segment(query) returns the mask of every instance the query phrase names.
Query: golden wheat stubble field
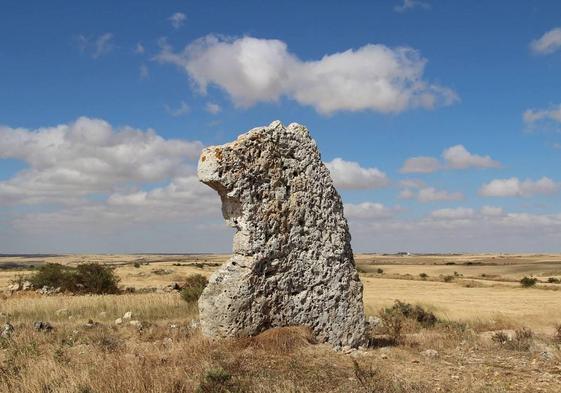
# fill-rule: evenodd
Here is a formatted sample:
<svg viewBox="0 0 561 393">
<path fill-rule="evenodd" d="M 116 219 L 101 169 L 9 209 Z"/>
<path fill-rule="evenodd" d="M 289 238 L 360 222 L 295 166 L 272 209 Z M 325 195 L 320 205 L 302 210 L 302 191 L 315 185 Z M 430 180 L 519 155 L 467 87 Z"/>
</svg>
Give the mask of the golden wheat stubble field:
<svg viewBox="0 0 561 393">
<path fill-rule="evenodd" d="M 213 342 L 205 339 L 192 321 L 197 319 L 196 304 L 186 304 L 176 292 L 165 292 L 162 288 L 196 273 L 208 276 L 226 259 L 227 255 L 84 255 L 0 257 L 0 288 L 4 288 L 16 277 L 29 274 L 31 267 L 50 262 L 74 265 L 85 261 L 113 265 L 123 288 L 145 289 L 132 294 L 95 296 L 73 296 L 66 294 L 43 296 L 33 293 L 0 294 L 0 322 L 10 321 L 16 329 L 11 339 L 0 339 L 0 392 L 212 392 L 356 392 L 558 392 L 561 381 L 561 337 L 555 332 L 561 316 L 561 284 L 547 284 L 548 277 L 561 278 L 561 255 L 394 255 L 360 254 L 356 259 L 364 286 L 364 300 L 367 313 L 374 316 L 397 300 L 421 306 L 435 314 L 440 322 L 431 328 L 410 320 L 403 321 L 399 341 L 388 340 L 388 331 L 376 328 L 369 348 L 347 354 L 316 344 L 306 330 L 296 328 L 265 332 L 256 338 Z M 115 320 L 129 311 L 142 325 L 115 324 Z M 55 328 L 50 333 L 33 330 L 33 321 L 49 321 Z M 541 280 L 534 288 L 522 288 L 518 281 L 525 276 L 535 276 Z"/>
</svg>

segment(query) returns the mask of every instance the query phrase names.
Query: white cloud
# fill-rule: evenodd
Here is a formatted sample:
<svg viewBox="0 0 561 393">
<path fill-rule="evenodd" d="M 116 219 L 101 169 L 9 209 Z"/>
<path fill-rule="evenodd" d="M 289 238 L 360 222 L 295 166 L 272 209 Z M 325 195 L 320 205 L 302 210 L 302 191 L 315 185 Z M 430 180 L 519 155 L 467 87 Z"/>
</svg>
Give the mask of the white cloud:
<svg viewBox="0 0 561 393">
<path fill-rule="evenodd" d="M 438 160 L 432 157 L 421 156 L 417 157 L 413 157 L 406 160 L 400 170 L 403 173 L 431 173 L 439 170 L 441 166 Z"/>
<path fill-rule="evenodd" d="M 503 208 L 494 206 L 486 206 L 488 205 L 481 207 L 480 212 L 482 216 L 489 217 L 497 217 L 504 216 L 505 212 Z"/>
<path fill-rule="evenodd" d="M 366 202 L 357 204 L 347 203 L 344 204 L 344 208 L 346 217 L 350 219 L 361 220 L 386 219 L 394 216 L 400 211 L 400 207 L 388 207 L 380 203 Z"/>
<path fill-rule="evenodd" d="M 444 150 L 442 154 L 443 162 L 433 157 L 423 156 L 409 158 L 404 163 L 400 171 L 403 173 L 431 173 L 443 169 L 456 169 L 479 168 L 497 168 L 502 167 L 500 163 L 489 156 L 482 156 L 471 153 L 462 145 L 455 145 Z"/>
<path fill-rule="evenodd" d="M 538 180 L 527 179 L 522 181 L 516 177 L 513 177 L 508 179 L 496 179 L 482 186 L 479 191 L 479 195 L 490 197 L 525 197 L 537 194 L 551 194 L 556 192 L 560 185 L 547 177 L 543 177 Z"/>
<path fill-rule="evenodd" d="M 400 185 L 405 188 L 399 193 L 399 198 L 404 199 L 415 199 L 422 203 L 427 203 L 439 201 L 453 201 L 460 200 L 464 198 L 463 194 L 459 192 L 449 192 L 445 190 L 439 190 L 433 187 L 426 186 L 424 182 L 412 179 L 401 180 Z"/>
<path fill-rule="evenodd" d="M 449 192 L 445 190 L 439 190 L 435 188 L 431 187 L 426 187 L 428 188 L 423 188 L 418 191 L 417 198 L 418 202 L 426 203 L 438 201 L 451 201 L 460 200 L 464 197 L 462 193 L 458 192 Z"/>
<path fill-rule="evenodd" d="M 198 142 L 189 142 L 178 140 L 166 140 L 156 134 L 153 130 L 143 131 L 127 127 L 115 129 L 108 123 L 102 120 L 83 117 L 72 123 L 64 124 L 54 127 L 31 130 L 0 127 L 0 158 L 12 158 L 24 161 L 29 166 L 5 181 L 0 181 L 0 203 L 35 203 L 50 202 L 77 203 L 89 195 L 112 192 L 117 189 L 141 184 L 158 182 L 184 173 L 188 167 L 188 161 L 197 158 L 202 145 Z"/>
<path fill-rule="evenodd" d="M 84 53 L 86 53 L 90 56 L 95 59 L 107 54 L 114 48 L 113 39 L 113 33 L 104 33 L 96 38 L 92 38 L 81 34 L 76 37 L 76 39 L 79 49 Z"/>
<path fill-rule="evenodd" d="M 139 54 L 144 54 L 145 50 L 144 45 L 143 47 L 142 43 L 138 42 L 136 45 L 135 50 L 134 48 L 134 53 Z"/>
<path fill-rule="evenodd" d="M 546 54 L 550 54 L 556 51 L 561 48 L 561 27 L 557 27 L 545 33 L 540 38 L 533 41 L 530 45 L 531 50 L 535 53 L 544 55 Z"/>
<path fill-rule="evenodd" d="M 477 168 L 496 168 L 500 167 L 500 163 L 494 160 L 489 156 L 482 156 L 470 153 L 463 145 L 457 145 L 446 149 L 443 153 L 443 157 L 446 162 L 448 168 L 455 169 L 464 169 L 472 167 Z"/>
<path fill-rule="evenodd" d="M 561 123 L 561 103 L 550 107 L 546 109 L 530 109 L 526 110 L 523 114 L 523 119 L 527 126 L 531 128 L 537 127 L 541 127 L 546 129 L 553 128 Z"/>
<path fill-rule="evenodd" d="M 475 217 L 475 211 L 470 208 L 459 207 L 457 208 L 448 208 L 440 209 L 436 210 L 431 213 L 431 217 L 439 219 L 454 219 L 452 220 L 461 219 L 467 219 Z"/>
<path fill-rule="evenodd" d="M 330 172 L 335 186 L 340 189 L 360 189 L 379 188 L 387 186 L 389 181 L 385 173 L 376 168 L 363 168 L 356 162 L 346 161 L 340 158 L 334 158 L 331 162 L 327 162 L 326 165 Z"/>
<path fill-rule="evenodd" d="M 186 15 L 181 12 L 177 12 L 168 18 L 168 19 L 172 25 L 175 29 L 178 29 L 183 25 L 186 20 Z"/>
<path fill-rule="evenodd" d="M 139 75 L 140 79 L 147 79 L 149 76 L 149 71 L 148 67 L 145 64 L 141 64 L 139 68 Z"/>
<path fill-rule="evenodd" d="M 206 104 L 206 111 L 212 114 L 218 114 L 221 110 L 221 106 L 215 103 L 209 102 Z"/>
<path fill-rule="evenodd" d="M 427 9 L 431 8 L 429 3 L 417 0 L 403 0 L 403 3 L 394 7 L 394 11 L 402 13 L 415 8 L 422 8 Z"/>
<path fill-rule="evenodd" d="M 178 117 L 182 116 L 186 114 L 190 111 L 190 106 L 189 108 L 188 104 L 183 101 L 182 100 L 180 104 L 177 108 L 173 108 L 167 105 L 164 105 L 165 111 L 170 115 L 174 117 Z"/>
<path fill-rule="evenodd" d="M 161 43 L 162 49 L 156 59 L 163 63 L 171 63 L 182 67 L 204 94 L 209 84 L 217 85 L 226 91 L 237 106 L 248 107 L 260 102 L 274 102 L 284 96 L 294 99 L 300 104 L 313 106 L 319 113 L 328 114 L 341 110 L 352 111 L 371 110 L 387 113 L 397 113 L 413 107 L 432 108 L 438 105 L 450 105 L 459 99 L 453 90 L 424 81 L 423 76 L 426 60 L 414 49 L 402 47 L 392 49 L 382 45 L 369 44 L 357 49 L 326 55 L 319 61 L 303 61 L 288 51 L 286 44 L 280 40 L 262 39 L 247 37 L 231 40 L 213 36 L 207 36 L 192 43 L 179 53 L 175 53 L 165 42 Z"/>
<path fill-rule="evenodd" d="M 561 214 L 556 213 L 542 214 L 534 214 L 522 212 L 507 212 L 497 207 L 482 207 L 479 211 L 466 207 L 438 209 L 424 217 L 403 219 L 396 216 L 383 219 L 362 220 L 358 217 L 349 217 L 349 223 L 353 237 L 353 249 L 372 252 L 391 252 L 407 250 L 414 252 L 557 252 L 561 243 Z"/>
</svg>

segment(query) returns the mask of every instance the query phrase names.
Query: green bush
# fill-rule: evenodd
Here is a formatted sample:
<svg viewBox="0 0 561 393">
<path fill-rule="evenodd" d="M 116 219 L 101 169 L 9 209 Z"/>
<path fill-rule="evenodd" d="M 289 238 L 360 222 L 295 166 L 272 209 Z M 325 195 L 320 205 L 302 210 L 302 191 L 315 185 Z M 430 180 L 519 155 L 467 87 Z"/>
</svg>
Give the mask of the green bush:
<svg viewBox="0 0 561 393">
<path fill-rule="evenodd" d="M 423 279 L 424 279 L 428 278 L 428 274 L 424 273 L 420 273 L 419 276 Z"/>
<path fill-rule="evenodd" d="M 549 277 L 548 279 L 548 283 L 558 284 L 561 283 L 561 280 L 555 277 Z"/>
<path fill-rule="evenodd" d="M 378 268 L 377 271 L 378 274 L 383 274 L 384 270 L 380 268 Z"/>
<path fill-rule="evenodd" d="M 120 292 L 118 286 L 119 278 L 114 273 L 112 268 L 95 263 L 79 264 L 76 269 L 76 286 L 83 289 L 81 291 L 88 293 L 101 294 L 112 294 Z"/>
<path fill-rule="evenodd" d="M 93 263 L 82 264 L 76 267 L 67 266 L 50 262 L 49 264 L 43 265 L 28 278 L 35 288 L 40 288 L 44 287 L 61 288 L 61 290 L 76 293 L 111 294 L 119 292 L 118 285 L 119 280 L 110 267 L 105 266 Z"/>
<path fill-rule="evenodd" d="M 443 280 L 445 281 L 443 282 L 452 282 L 455 278 L 455 277 L 451 275 L 446 275 L 448 276 L 444 276 Z"/>
<path fill-rule="evenodd" d="M 244 391 L 232 380 L 232 375 L 227 371 L 222 368 L 214 368 L 207 371 L 203 377 L 196 391 L 198 393 L 231 393 Z"/>
<path fill-rule="evenodd" d="M 438 321 L 437 317 L 431 312 L 424 309 L 418 305 L 413 306 L 413 305 L 396 300 L 394 304 L 391 308 L 386 308 L 385 311 L 392 313 L 397 313 L 402 315 L 406 318 L 415 320 L 424 327 L 430 327 L 435 325 Z"/>
<path fill-rule="evenodd" d="M 526 276 L 520 280 L 520 284 L 524 287 L 526 288 L 535 286 L 538 281 L 536 278 L 532 277 L 526 277 Z"/>
<path fill-rule="evenodd" d="M 207 285 L 208 281 L 206 277 L 200 274 L 193 274 L 195 275 L 188 276 L 182 289 L 180 293 L 183 300 L 190 303 L 197 302 L 200 296 Z"/>
</svg>

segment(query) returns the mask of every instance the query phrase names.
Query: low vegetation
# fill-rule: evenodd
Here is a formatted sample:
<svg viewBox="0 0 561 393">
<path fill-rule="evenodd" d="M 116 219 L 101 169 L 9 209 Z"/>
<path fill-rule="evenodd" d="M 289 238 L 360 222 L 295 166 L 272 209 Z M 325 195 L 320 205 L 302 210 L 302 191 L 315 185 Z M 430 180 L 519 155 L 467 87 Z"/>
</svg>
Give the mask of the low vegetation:
<svg viewBox="0 0 561 393">
<path fill-rule="evenodd" d="M 538 281 L 537 279 L 533 277 L 529 277 L 525 276 L 520 280 L 520 284 L 524 287 L 527 288 L 532 287 L 536 285 Z"/>
<path fill-rule="evenodd" d="M 189 303 L 197 302 L 203 291 L 207 285 L 208 281 L 206 277 L 200 274 L 195 274 L 188 277 L 185 282 L 183 287 L 180 292 L 182 299 Z"/>
<path fill-rule="evenodd" d="M 111 393 L 134 392 L 183 393 L 225 392 L 270 393 L 300 392 L 417 393 L 453 392 L 457 393 L 558 392 L 561 381 L 561 321 L 558 311 L 561 305 L 557 292 L 550 290 L 521 290 L 519 281 L 523 276 L 540 278 L 543 283 L 534 288 L 558 288 L 547 278 L 559 276 L 558 268 L 541 267 L 509 274 L 517 266 L 485 263 L 465 266 L 466 259 L 454 259 L 454 266 L 445 267 L 452 257 L 430 257 L 430 264 L 391 265 L 379 260 L 362 265 L 368 273 L 361 274 L 366 309 L 372 317 L 370 347 L 364 349 L 335 351 L 317 341 L 309 329 L 301 327 L 270 329 L 255 337 L 213 341 L 201 336 L 196 301 L 207 283 L 206 278 L 222 260 L 212 256 L 149 256 L 135 267 L 140 256 L 69 257 L 71 268 L 45 272 L 44 277 L 64 277 L 87 260 L 103 263 L 106 258 L 116 262 L 109 271 L 121 279 L 120 286 L 137 288 L 135 292 L 120 294 L 86 293 L 76 277 L 69 281 L 81 290 L 43 296 L 32 291 L 0 292 L 0 334 L 6 321 L 15 327 L 12 335 L 0 338 L 0 392 L 21 393 Z M 24 280 L 40 272 L 41 261 L 28 261 L 36 266 L 35 270 L 0 271 L 3 287 L 20 274 Z M 35 321 L 47 321 L 54 327 L 51 331 L 39 331 L 34 328 Z M 115 322 L 130 311 L 136 324 Z M 162 275 L 152 272 L 160 268 L 174 272 Z M 166 290 L 172 285 L 188 291 Z M 409 273 L 407 280 L 395 276 Z M 429 277 L 423 279 L 419 276 L 422 271 Z M 447 275 L 455 278 L 447 283 Z"/>
<path fill-rule="evenodd" d="M 49 263 L 38 268 L 34 273 L 30 275 L 29 280 L 35 288 L 41 288 L 45 287 L 52 288 L 59 288 L 63 291 L 75 293 L 106 294 L 114 294 L 119 292 L 118 284 L 119 280 L 111 267 L 95 263 L 89 263 L 81 264 L 75 267 L 53 263 Z"/>
</svg>

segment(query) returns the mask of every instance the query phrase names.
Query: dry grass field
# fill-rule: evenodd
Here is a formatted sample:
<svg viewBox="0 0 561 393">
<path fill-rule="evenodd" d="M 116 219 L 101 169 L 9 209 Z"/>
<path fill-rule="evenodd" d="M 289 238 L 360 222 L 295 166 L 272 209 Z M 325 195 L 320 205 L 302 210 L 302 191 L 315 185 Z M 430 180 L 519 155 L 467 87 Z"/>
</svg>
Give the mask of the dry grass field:
<svg viewBox="0 0 561 393">
<path fill-rule="evenodd" d="M 317 344 L 304 328 L 273 329 L 253 338 L 212 342 L 202 337 L 196 325 L 197 306 L 183 301 L 177 292 L 165 292 L 162 288 L 196 273 L 208 276 L 226 259 L 226 255 L 124 255 L 8 256 L 0 258 L 0 289 L 18 276 L 30 274 L 31 267 L 50 262 L 73 265 L 91 261 L 113 265 L 123 287 L 135 287 L 136 293 L 104 296 L 40 295 L 33 292 L 0 293 L 0 326 L 8 320 L 16 327 L 12 338 L 0 340 L 0 392 L 31 393 L 222 392 L 559 392 L 561 381 L 561 337 L 555 330 L 561 319 L 561 284 L 539 283 L 535 288 L 522 288 L 518 281 L 525 276 L 535 276 L 546 282 L 549 277 L 561 278 L 561 255 L 465 255 L 389 256 L 368 254 L 355 257 L 365 286 L 364 297 L 367 314 L 375 316 L 398 300 L 419 305 L 436 314 L 440 321 L 435 326 L 425 326 L 413 320 L 404 321 L 399 339 L 392 340 L 391 331 L 374 330 L 369 348 L 348 353 L 334 351 L 325 345 Z M 35 331 L 33 323 L 39 320 L 50 322 L 54 328 L 51 332 Z M 115 320 L 130 311 L 138 324 L 115 324 Z"/>
</svg>

